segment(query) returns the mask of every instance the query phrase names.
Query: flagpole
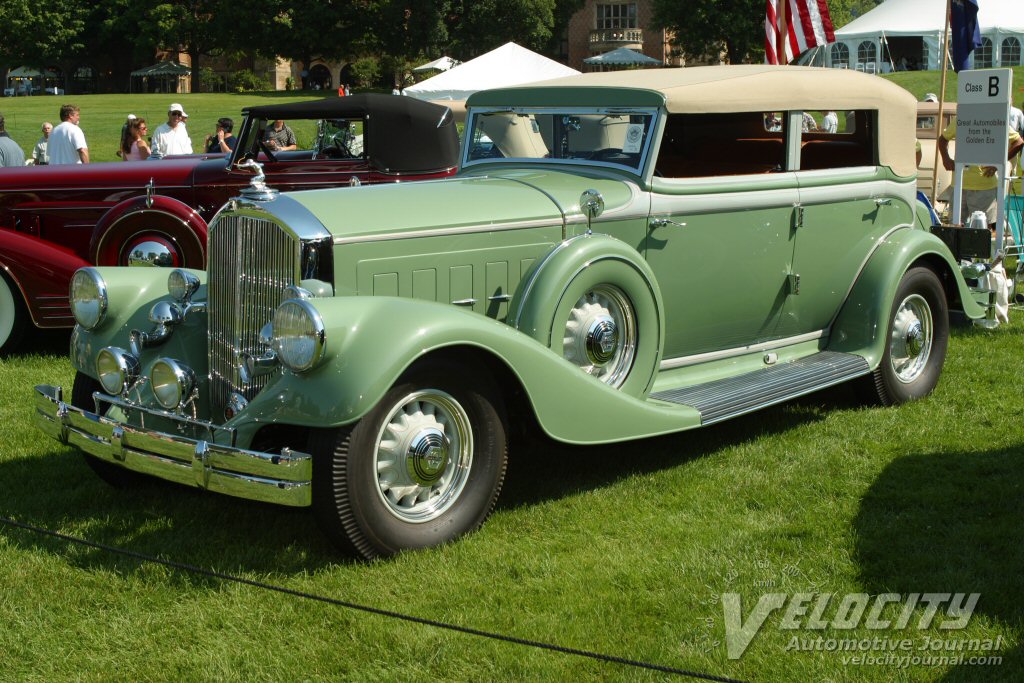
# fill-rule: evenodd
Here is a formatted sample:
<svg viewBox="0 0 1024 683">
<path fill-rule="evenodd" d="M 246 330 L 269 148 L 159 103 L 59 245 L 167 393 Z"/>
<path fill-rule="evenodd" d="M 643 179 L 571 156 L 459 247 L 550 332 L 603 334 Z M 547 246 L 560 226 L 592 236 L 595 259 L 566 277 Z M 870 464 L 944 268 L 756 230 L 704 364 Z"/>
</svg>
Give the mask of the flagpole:
<svg viewBox="0 0 1024 683">
<path fill-rule="evenodd" d="M 788 65 L 788 37 L 786 9 L 789 0 L 779 0 L 778 5 L 778 20 L 777 51 L 777 60 L 780 65 Z"/>
<path fill-rule="evenodd" d="M 936 142 L 933 163 L 933 175 L 931 191 L 931 200 L 934 206 L 937 201 L 937 191 L 939 168 L 939 160 L 940 154 L 938 140 L 944 129 L 943 123 L 944 119 L 943 115 L 947 77 L 947 61 L 948 40 L 950 25 L 951 6 L 952 0 L 947 0 L 945 20 L 941 51 L 942 69 L 938 108 L 936 119 Z M 959 222 L 959 216 L 953 217 L 950 211 L 950 219 L 953 224 Z"/>
</svg>

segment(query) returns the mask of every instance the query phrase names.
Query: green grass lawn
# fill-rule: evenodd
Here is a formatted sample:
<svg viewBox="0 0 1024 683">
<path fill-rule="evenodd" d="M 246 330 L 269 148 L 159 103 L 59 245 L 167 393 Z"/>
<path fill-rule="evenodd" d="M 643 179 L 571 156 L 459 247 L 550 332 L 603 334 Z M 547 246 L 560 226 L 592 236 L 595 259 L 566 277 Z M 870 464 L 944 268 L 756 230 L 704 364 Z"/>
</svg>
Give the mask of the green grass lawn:
<svg viewBox="0 0 1024 683">
<path fill-rule="evenodd" d="M 166 122 L 168 106 L 172 103 L 181 103 L 189 115 L 187 126 L 195 151 L 199 153 L 206 134 L 214 134 L 216 119 L 226 116 L 234 119 L 237 135 L 242 122 L 241 109 L 248 106 L 306 100 L 332 96 L 326 93 L 311 93 L 280 92 L 253 94 L 142 94 L 39 96 L 0 99 L 0 112 L 6 117 L 6 130 L 28 156 L 41 135 L 40 128 L 44 120 L 58 125 L 60 106 L 68 102 L 81 108 L 80 126 L 85 134 L 92 161 L 118 161 L 117 152 L 122 126 L 129 112 L 146 119 L 151 134 L 159 124 Z"/>
<path fill-rule="evenodd" d="M 91 474 L 79 453 L 40 436 L 30 421 L 29 399 L 34 382 L 71 384 L 64 334 L 40 334 L 32 351 L 0 362 L 0 515 L 108 544 L 298 590 L 460 625 L 681 668 L 758 681 L 1009 681 L 1024 668 L 1022 491 L 1023 317 L 1015 312 L 1012 324 L 993 331 L 955 328 L 942 381 L 933 397 L 895 409 L 862 408 L 845 387 L 699 431 L 599 448 L 573 448 L 547 442 L 532 451 L 514 450 L 498 510 L 480 532 L 447 546 L 368 564 L 339 556 L 317 531 L 308 512 L 256 504 L 166 484 L 129 492 L 112 490 Z M 0 679 L 13 681 L 490 680 L 662 680 L 664 675 L 468 636 L 339 608 L 146 563 L 0 525 Z M 785 630 L 774 613 L 738 661 L 726 657 L 721 593 L 740 593 L 744 618 L 766 593 L 981 593 L 975 614 L 964 631 L 914 630 L 923 605 L 904 630 Z M 859 666 L 842 663 L 842 652 L 801 652 L 789 647 L 792 637 L 818 637 L 940 640 L 1000 638 L 1000 666 Z"/>
</svg>

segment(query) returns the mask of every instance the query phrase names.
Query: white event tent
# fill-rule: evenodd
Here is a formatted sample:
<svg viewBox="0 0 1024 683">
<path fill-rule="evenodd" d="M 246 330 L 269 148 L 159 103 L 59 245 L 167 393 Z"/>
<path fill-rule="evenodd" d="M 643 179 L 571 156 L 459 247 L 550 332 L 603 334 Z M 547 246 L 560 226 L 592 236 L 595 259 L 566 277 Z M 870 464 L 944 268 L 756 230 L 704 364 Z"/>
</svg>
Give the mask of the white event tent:
<svg viewBox="0 0 1024 683">
<path fill-rule="evenodd" d="M 465 62 L 431 78 L 404 89 L 404 94 L 425 100 L 442 101 L 463 101 L 479 90 L 511 86 L 579 74 L 580 72 L 513 43 L 509 42 L 502 46 L 471 60 Z"/>
<path fill-rule="evenodd" d="M 835 32 L 837 42 L 827 47 L 825 61 L 826 65 L 879 73 L 907 69 L 941 69 L 940 56 L 947 0 L 887 0 Z M 978 19 L 984 45 L 974 55 L 974 68 L 1004 67 L 1021 65 L 1024 42 L 1024 0 L 980 0 Z"/>
</svg>

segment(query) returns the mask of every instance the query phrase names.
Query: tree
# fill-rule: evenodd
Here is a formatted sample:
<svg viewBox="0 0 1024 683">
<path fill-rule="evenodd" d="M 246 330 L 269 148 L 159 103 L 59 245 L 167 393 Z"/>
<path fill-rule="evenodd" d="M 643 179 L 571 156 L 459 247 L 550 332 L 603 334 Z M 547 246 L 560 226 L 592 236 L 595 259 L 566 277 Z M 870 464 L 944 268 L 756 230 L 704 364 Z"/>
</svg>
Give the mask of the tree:
<svg viewBox="0 0 1024 683">
<path fill-rule="evenodd" d="M 653 19 L 656 26 L 671 30 L 676 34 L 672 43 L 691 55 L 715 55 L 724 50 L 730 63 L 757 61 L 763 60 L 765 0 L 692 0 L 682 3 L 677 0 L 653 0 Z"/>
<path fill-rule="evenodd" d="M 244 26 L 259 20 L 260 3 L 236 3 L 225 0 L 172 0 L 155 5 L 149 12 L 149 20 L 141 26 L 139 31 L 163 47 L 187 52 L 191 59 L 191 92 L 201 92 L 201 62 L 204 57 L 221 54 L 232 49 L 242 38 L 240 33 Z"/>
<path fill-rule="evenodd" d="M 549 45 L 553 35 L 556 0 L 468 0 L 459 3 L 460 7 L 454 18 L 456 23 L 455 30 L 457 52 L 464 57 L 476 56 L 505 44 L 514 37 L 515 42 L 534 51 L 542 51 Z"/>
</svg>

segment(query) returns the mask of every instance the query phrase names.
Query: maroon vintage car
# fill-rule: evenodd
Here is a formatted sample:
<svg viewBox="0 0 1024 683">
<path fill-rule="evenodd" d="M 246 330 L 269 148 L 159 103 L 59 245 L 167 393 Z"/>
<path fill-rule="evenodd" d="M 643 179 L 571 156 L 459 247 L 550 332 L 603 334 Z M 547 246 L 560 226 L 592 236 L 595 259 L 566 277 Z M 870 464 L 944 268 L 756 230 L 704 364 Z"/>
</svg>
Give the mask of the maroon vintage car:
<svg viewBox="0 0 1024 683">
<path fill-rule="evenodd" d="M 436 178 L 454 174 L 459 144 L 454 118 L 448 108 L 405 97 L 367 94 L 353 96 L 248 108 L 232 155 L 197 155 L 141 161 L 85 165 L 0 168 L 0 352 L 13 348 L 28 327 L 71 327 L 73 323 L 68 301 L 68 284 L 75 269 L 88 264 L 204 267 L 208 222 L 228 199 L 252 184 L 282 191 Z M 302 149 L 276 152 L 264 143 L 266 129 L 278 119 L 295 128 Z"/>
</svg>

